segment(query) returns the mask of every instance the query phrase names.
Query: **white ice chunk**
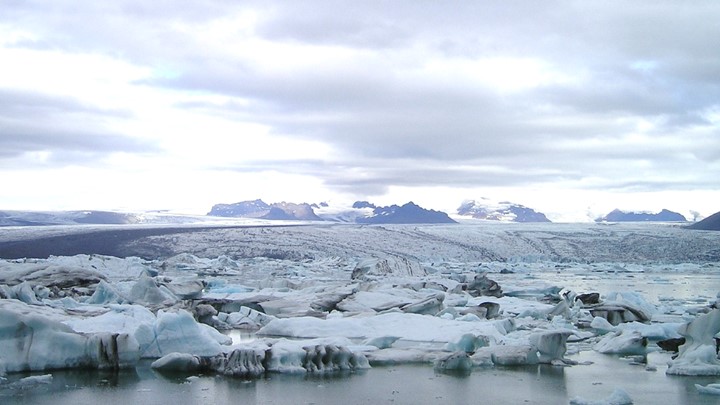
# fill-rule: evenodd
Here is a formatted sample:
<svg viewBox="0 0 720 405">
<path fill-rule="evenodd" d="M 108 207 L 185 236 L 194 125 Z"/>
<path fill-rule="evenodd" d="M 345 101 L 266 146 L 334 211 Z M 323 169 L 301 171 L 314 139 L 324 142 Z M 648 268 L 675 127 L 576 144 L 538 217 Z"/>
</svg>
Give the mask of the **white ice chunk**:
<svg viewBox="0 0 720 405">
<path fill-rule="evenodd" d="M 715 383 L 717 384 L 709 384 L 705 386 L 703 386 L 699 384 L 695 384 L 695 386 L 698 392 L 702 394 L 715 395 L 720 395 L 720 383 Z"/>
<path fill-rule="evenodd" d="M 603 400 L 596 401 L 588 400 L 578 397 L 574 398 L 570 400 L 570 405 L 633 405 L 633 400 L 626 391 L 620 388 L 616 388 L 613 392 L 609 397 Z"/>
<path fill-rule="evenodd" d="M 435 361 L 434 368 L 439 371 L 446 372 L 457 372 L 466 373 L 471 371 L 473 366 L 473 362 L 468 354 L 464 351 L 458 351 L 443 357 Z"/>
<path fill-rule="evenodd" d="M 172 352 L 154 361 L 151 365 L 152 368 L 164 371 L 190 372 L 194 372 L 200 369 L 200 360 L 197 356 L 187 353 L 182 353 Z"/>
<path fill-rule="evenodd" d="M 383 259 L 367 259 L 358 263 L 352 273 L 351 277 L 354 281 L 355 279 L 366 280 L 373 280 L 379 277 L 382 278 L 395 276 L 406 277 L 418 277 L 427 275 L 426 270 L 421 266 L 419 262 L 413 261 L 403 257 L 390 257 Z"/>
<path fill-rule="evenodd" d="M 538 351 L 538 361 L 541 363 L 551 363 L 555 361 L 563 361 L 568 346 L 566 346 L 568 337 L 574 333 L 569 330 L 558 330 L 556 331 L 550 331 L 537 334 L 531 335 L 530 342 Z"/>
<path fill-rule="evenodd" d="M 324 373 L 336 371 L 357 370 L 369 368 L 369 363 L 364 354 L 351 352 L 345 345 L 340 345 L 319 341 L 293 341 L 281 339 L 270 346 L 270 353 L 265 363 L 268 371 L 284 373 L 306 372 L 313 373 Z"/>
<path fill-rule="evenodd" d="M 240 329 L 258 329 L 261 327 L 266 325 L 276 317 L 262 313 L 248 307 L 242 306 L 239 311 L 233 312 L 228 314 L 226 313 L 218 313 L 218 320 L 226 323 L 233 328 Z"/>
<path fill-rule="evenodd" d="M 537 348 L 529 345 L 499 345 L 480 348 L 471 358 L 476 365 L 484 365 L 491 364 L 507 366 L 527 365 L 538 364 L 539 360 L 537 354 Z"/>
<path fill-rule="evenodd" d="M 139 354 L 139 347 L 134 337 L 126 334 L 112 334 L 106 333 L 89 335 L 79 334 L 66 325 L 52 319 L 27 311 L 21 312 L 0 308 L 0 370 L 8 372 L 45 370 L 63 368 L 115 368 L 131 366 L 138 362 Z"/>
<path fill-rule="evenodd" d="M 127 301 L 118 290 L 114 286 L 103 280 L 101 280 L 97 285 L 95 291 L 91 297 L 85 302 L 88 304 L 122 304 Z"/>
<path fill-rule="evenodd" d="M 171 305 L 178 301 L 178 298 L 166 287 L 157 285 L 154 279 L 143 274 L 133 286 L 130 291 L 128 297 L 131 302 L 146 305 L 162 305 L 166 306 Z"/>
<path fill-rule="evenodd" d="M 467 353 L 472 353 L 476 352 L 479 348 L 488 346 L 490 342 L 488 336 L 477 335 L 469 333 L 462 335 L 457 341 L 449 342 L 444 346 L 444 350 L 448 351 L 455 352 L 461 351 Z"/>
<path fill-rule="evenodd" d="M 52 383 L 53 377 L 51 374 L 44 374 L 46 375 L 32 376 L 26 377 L 11 383 L 4 387 L 12 389 L 28 389 L 40 385 L 46 385 Z"/>
<path fill-rule="evenodd" d="M 700 316 L 691 322 L 679 328 L 679 333 L 686 338 L 686 343 L 679 347 L 678 357 L 669 362 L 669 366 L 667 370 L 667 374 L 683 375 L 720 375 L 720 362 L 716 350 L 715 336 L 720 332 L 720 309 L 715 308 L 710 312 Z"/>
<path fill-rule="evenodd" d="M 464 322 L 444 319 L 437 317 L 414 314 L 396 313 L 385 313 L 374 316 L 366 317 L 351 317 L 327 319 L 321 319 L 310 317 L 286 318 L 274 320 L 257 332 L 260 335 L 296 337 L 323 337 L 338 336 L 352 338 L 367 338 L 372 336 L 393 335 L 405 340 L 444 342 L 454 341 L 460 338 L 463 334 L 470 333 L 492 337 L 498 339 L 505 333 L 515 328 L 512 320 L 473 322 Z"/>
<path fill-rule="evenodd" d="M 624 330 L 613 333 L 609 333 L 593 346 L 594 350 L 606 354 L 613 354 L 638 355 L 646 353 L 647 345 L 647 338 L 643 337 L 640 332 L 628 330 Z"/>
<path fill-rule="evenodd" d="M 373 346 L 379 349 L 384 349 L 389 348 L 400 338 L 396 336 L 382 336 L 368 339 L 363 342 L 363 345 Z"/>
<path fill-rule="evenodd" d="M 212 332 L 212 328 L 204 324 L 197 323 L 188 311 L 180 310 L 176 312 L 159 311 L 154 325 L 143 324 L 139 326 L 135 334 L 141 349 L 142 358 L 158 358 L 173 352 L 189 353 L 201 356 L 212 356 L 222 352 L 222 348 L 216 337 Z"/>
</svg>

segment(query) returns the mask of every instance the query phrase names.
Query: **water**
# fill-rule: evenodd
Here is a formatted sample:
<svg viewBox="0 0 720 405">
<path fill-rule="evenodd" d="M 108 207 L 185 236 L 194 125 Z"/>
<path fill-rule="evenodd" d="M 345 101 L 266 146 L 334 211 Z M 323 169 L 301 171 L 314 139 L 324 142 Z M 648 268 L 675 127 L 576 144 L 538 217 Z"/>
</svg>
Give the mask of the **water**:
<svg viewBox="0 0 720 405">
<path fill-rule="evenodd" d="M 429 365 L 408 365 L 389 367 L 377 367 L 361 372 L 319 376 L 271 374 L 263 379 L 248 381 L 218 376 L 188 377 L 184 375 L 162 375 L 149 368 L 149 362 L 144 362 L 136 369 L 117 372 L 81 371 L 54 371 L 52 384 L 24 390 L 0 389 L 0 404 L 88 404 L 92 403 L 153 404 L 317 404 L 420 404 L 437 403 L 460 404 L 566 404 L 575 396 L 596 401 L 608 397 L 616 387 L 624 389 L 637 404 L 718 404 L 718 396 L 698 394 L 693 384 L 718 383 L 719 377 L 689 377 L 667 376 L 664 372 L 669 355 L 665 353 L 650 353 L 647 363 L 657 367 L 657 371 L 646 371 L 644 366 L 631 364 L 628 360 L 587 351 L 567 357 L 581 362 L 592 361 L 593 365 L 578 365 L 571 367 L 558 367 L 546 365 L 517 367 L 477 368 L 468 376 L 439 374 Z M 27 375 L 12 375 L 14 380 Z"/>
</svg>

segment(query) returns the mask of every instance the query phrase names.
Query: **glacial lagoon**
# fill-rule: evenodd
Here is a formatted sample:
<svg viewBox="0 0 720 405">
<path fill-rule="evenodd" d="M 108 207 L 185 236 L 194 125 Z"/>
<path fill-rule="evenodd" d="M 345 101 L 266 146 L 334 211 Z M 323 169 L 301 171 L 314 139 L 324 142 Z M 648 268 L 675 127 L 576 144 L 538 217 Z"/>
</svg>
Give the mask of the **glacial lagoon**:
<svg viewBox="0 0 720 405">
<path fill-rule="evenodd" d="M 603 403 L 618 391 L 636 403 L 716 404 L 718 395 L 702 394 L 696 386 L 718 384 L 719 376 L 666 375 L 673 354 L 655 346 L 658 335 L 675 335 L 679 327 L 709 312 L 720 296 L 720 266 L 711 259 L 717 234 L 702 233 L 697 244 L 694 234 L 663 227 L 596 228 L 588 224 L 569 227 L 402 227 L 381 229 L 382 241 L 375 237 L 378 229 L 343 228 L 254 230 L 250 241 L 242 234 L 246 246 L 284 246 L 285 252 L 333 250 L 331 255 L 300 259 L 291 254 L 283 258 L 258 256 L 225 258 L 184 255 L 150 259 L 123 259 L 90 255 L 34 260 L 6 260 L 3 265 L 5 282 L 12 284 L 12 275 L 60 267 L 93 269 L 107 279 L 117 295 L 111 296 L 109 287 L 95 288 L 105 294 L 91 301 L 92 288 L 54 302 L 46 290 L 14 287 L 7 291 L 17 295 L 2 307 L 15 311 L 51 313 L 65 324 L 85 333 L 115 326 L 94 320 L 98 314 L 126 314 L 128 320 L 151 327 L 154 315 L 136 310 L 126 313 L 129 300 L 143 301 L 153 285 L 179 289 L 200 278 L 204 279 L 203 299 L 239 300 L 276 298 L 266 308 L 287 319 L 297 319 L 299 324 L 277 321 L 265 330 L 283 331 L 281 336 L 261 335 L 247 329 L 223 330 L 235 347 L 280 339 L 301 343 L 312 337 L 343 338 L 349 347 L 371 358 L 372 368 L 304 373 L 267 372 L 258 378 L 239 378 L 204 372 L 167 372 L 151 368 L 152 359 L 142 359 L 133 367 L 111 370 L 69 369 L 6 373 L 0 382 L 0 403 L 76 404 L 87 403 L 253 403 L 262 404 L 411 403 L 528 403 L 532 404 Z M 473 357 L 476 363 L 470 371 L 438 370 L 432 362 L 466 328 L 490 336 L 490 352 L 499 346 L 524 344 L 534 334 L 555 330 L 572 330 L 572 336 L 551 364 L 519 364 L 508 366 Z M 652 322 L 625 324 L 603 332 L 588 326 L 592 318 L 581 305 L 551 316 L 568 293 L 598 292 L 601 300 L 626 295 L 627 303 L 652 313 Z M 386 244 L 394 257 L 399 249 L 429 272 L 421 276 L 404 273 L 369 276 L 365 281 L 351 280 L 351 273 L 374 251 L 380 251 L 378 243 Z M 597 343 L 633 325 L 648 337 L 646 345 L 620 354 L 599 354 Z M 366 335 L 378 329 L 403 334 L 381 364 L 375 351 L 354 330 L 362 326 Z M 488 296 L 471 297 L 458 287 L 480 274 L 497 282 L 503 291 L 503 298 Z M 398 308 L 417 308 L 403 302 L 441 296 L 438 289 L 444 289 L 438 308 L 443 308 L 443 315 L 405 314 Z M 501 313 L 497 318 L 485 320 L 459 313 L 481 301 L 499 303 Z M 330 311 L 303 321 L 302 314 L 310 303 L 324 303 L 341 290 L 344 298 Z M 171 246 L 214 245 L 205 232 L 173 237 Z M 424 320 L 419 325 L 405 328 L 381 323 L 371 328 L 362 319 Z M 615 239 L 640 235 L 638 244 L 614 252 L 617 261 L 605 261 L 607 253 L 621 245 Z M 346 229 L 359 242 L 354 246 L 314 235 L 330 230 L 341 240 Z M 389 297 L 402 301 L 389 307 L 388 315 L 369 309 Z M 683 247 L 682 260 L 667 260 L 668 244 Z M 196 342 L 179 334 L 180 347 L 190 351 L 199 350 Z M 468 256 L 458 259 L 458 243 L 482 245 L 484 250 L 462 249 Z M 170 301 L 162 312 L 190 308 L 181 300 Z M 503 242 L 509 235 L 527 245 L 510 249 Z M 138 284 L 138 275 L 151 275 L 155 283 Z M 421 355 L 408 362 L 405 349 Z M 335 327 L 328 329 L 311 329 L 318 322 Z M 496 260 L 483 260 L 478 256 L 489 252 Z M 658 260 L 640 257 L 658 251 Z M 501 325 L 512 326 L 501 333 L 493 328 Z M 422 330 L 430 325 L 443 325 L 439 330 Z M 195 328 L 195 321 L 185 321 L 180 325 Z M 685 238 L 669 241 L 668 234 Z M 346 254 L 337 256 L 339 245 Z M 157 309 L 159 304 L 144 304 Z"/>
</svg>

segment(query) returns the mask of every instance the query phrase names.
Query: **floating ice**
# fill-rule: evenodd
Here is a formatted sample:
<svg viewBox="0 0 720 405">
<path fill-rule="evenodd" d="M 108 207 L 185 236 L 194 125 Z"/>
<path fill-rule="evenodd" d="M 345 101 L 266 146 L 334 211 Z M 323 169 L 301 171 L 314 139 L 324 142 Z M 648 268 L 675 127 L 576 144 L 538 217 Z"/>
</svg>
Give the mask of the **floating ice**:
<svg viewBox="0 0 720 405">
<path fill-rule="evenodd" d="M 569 336 L 573 334 L 573 331 L 567 330 L 558 330 L 554 331 L 544 332 L 530 336 L 530 343 L 538 350 L 538 361 L 541 363 L 552 363 L 556 361 L 564 362 L 564 356 L 567 350 L 567 340 Z"/>
<path fill-rule="evenodd" d="M 157 321 L 153 324 L 143 323 L 136 329 L 135 336 L 140 345 L 142 358 L 158 358 L 173 352 L 189 353 L 201 356 L 212 356 L 222 352 L 221 343 L 230 344 L 231 340 L 210 326 L 196 322 L 192 316 L 186 311 L 168 312 L 160 310 L 157 315 Z"/>
<path fill-rule="evenodd" d="M 471 358 L 476 365 L 488 365 L 492 364 L 506 366 L 530 365 L 539 363 L 537 348 L 529 344 L 522 345 L 499 345 L 480 348 Z"/>
<path fill-rule="evenodd" d="M 40 385 L 46 385 L 52 383 L 53 377 L 51 374 L 44 374 L 46 375 L 32 376 L 26 377 L 0 387 L 4 388 L 15 389 L 28 389 Z"/>
<path fill-rule="evenodd" d="M 396 336 L 382 336 L 368 339 L 363 342 L 363 345 L 373 346 L 379 349 L 385 349 L 390 347 L 400 338 Z"/>
<path fill-rule="evenodd" d="M 338 345 L 331 342 L 315 341 L 293 341 L 281 339 L 272 344 L 266 357 L 265 367 L 268 371 L 284 373 L 306 372 L 313 373 L 324 373 L 338 371 L 348 371 L 370 368 L 368 360 L 363 353 L 353 353 L 344 345 Z"/>
<path fill-rule="evenodd" d="M 633 400 L 626 391 L 620 388 L 616 388 L 613 392 L 609 397 L 603 400 L 597 401 L 588 400 L 578 397 L 574 398 L 570 400 L 570 405 L 633 405 Z"/>
<path fill-rule="evenodd" d="M 425 315 L 398 313 L 385 313 L 374 316 L 321 319 L 310 317 L 286 318 L 274 320 L 257 332 L 260 335 L 298 337 L 302 338 L 338 336 L 352 338 L 366 338 L 374 336 L 391 335 L 406 340 L 433 342 L 446 342 L 458 340 L 463 334 L 470 333 L 478 334 L 498 338 L 515 328 L 511 319 L 505 319 L 501 321 L 465 322 L 444 319 Z"/>
<path fill-rule="evenodd" d="M 718 358 L 715 336 L 720 332 L 720 309 L 716 308 L 706 314 L 700 316 L 691 322 L 680 327 L 679 333 L 686 338 L 686 343 L 679 347 L 679 352 L 677 358 L 669 362 L 669 366 L 667 370 L 667 374 L 683 375 L 720 375 L 720 361 Z"/>
<path fill-rule="evenodd" d="M 87 335 L 79 334 L 66 325 L 38 314 L 29 309 L 23 313 L 0 307 L 0 372 L 34 371 L 76 367 L 87 368 L 117 368 L 135 366 L 139 357 L 139 346 L 135 338 L 129 334 L 105 333 Z"/>
<path fill-rule="evenodd" d="M 93 294 L 86 302 L 88 304 L 122 304 L 127 302 L 126 298 L 124 298 L 120 292 L 112 285 L 104 280 L 101 280 L 97 285 Z"/>
<path fill-rule="evenodd" d="M 606 354 L 615 354 L 636 355 L 645 354 L 647 351 L 647 338 L 642 336 L 639 331 L 623 330 L 617 332 L 606 334 L 593 348 L 598 352 Z"/>
<path fill-rule="evenodd" d="M 490 344 L 488 336 L 477 335 L 469 333 L 461 336 L 458 340 L 453 342 L 449 342 L 444 346 L 444 350 L 453 352 L 457 352 L 461 351 L 467 353 L 472 353 L 476 352 L 479 348 L 488 346 Z"/>
<path fill-rule="evenodd" d="M 703 386 L 699 384 L 695 384 L 695 386 L 698 392 L 702 394 L 715 395 L 720 395 L 720 383 L 715 383 L 717 384 L 709 384 L 705 386 Z"/>
<path fill-rule="evenodd" d="M 266 325 L 272 320 L 276 319 L 276 317 L 262 313 L 248 307 L 242 306 L 239 311 L 230 313 L 224 313 L 222 312 L 217 314 L 217 320 L 218 320 L 227 324 L 231 327 L 237 329 L 258 329 Z"/>
<path fill-rule="evenodd" d="M 214 356 L 203 357 L 184 353 L 170 353 L 153 362 L 150 366 L 154 369 L 167 372 L 186 372 L 190 373 L 203 372 L 211 372 L 228 376 L 243 378 L 257 378 L 265 374 L 264 360 L 266 356 L 264 350 L 256 350 L 252 348 L 239 348 L 226 353 L 220 353 Z"/>
<path fill-rule="evenodd" d="M 379 278 L 393 277 L 397 276 L 402 277 L 418 277 L 427 275 L 426 271 L 418 262 L 402 257 L 390 257 L 383 259 L 367 259 L 358 263 L 352 272 L 351 279 L 356 279 L 369 281 Z"/>
<path fill-rule="evenodd" d="M 434 368 L 439 371 L 446 372 L 454 372 L 469 373 L 473 367 L 473 362 L 469 355 L 464 351 L 458 351 L 445 356 L 435 361 Z"/>
<path fill-rule="evenodd" d="M 129 292 L 128 297 L 131 302 L 149 306 L 169 306 L 177 302 L 178 298 L 165 286 L 158 286 L 155 280 L 147 275 L 143 274 L 133 286 Z"/>
</svg>

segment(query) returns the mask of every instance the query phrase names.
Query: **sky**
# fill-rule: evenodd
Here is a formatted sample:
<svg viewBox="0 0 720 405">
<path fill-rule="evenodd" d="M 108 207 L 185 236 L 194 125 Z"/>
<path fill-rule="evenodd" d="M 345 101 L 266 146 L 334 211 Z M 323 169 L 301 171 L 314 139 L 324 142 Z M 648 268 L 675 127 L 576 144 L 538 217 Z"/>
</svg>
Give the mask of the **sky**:
<svg viewBox="0 0 720 405">
<path fill-rule="evenodd" d="M 709 216 L 720 209 L 720 2 L 714 1 L 377 1 L 180 1 L 8 0 L 0 8 L 0 210 L 163 210 L 204 214 L 215 204 L 251 200 L 344 204 L 363 199 L 382 205 L 412 201 L 424 207 L 453 212 L 466 199 L 506 200 L 531 207 L 558 221 L 588 220 L 615 209 L 653 211 L 667 208 L 689 216 Z"/>
</svg>

